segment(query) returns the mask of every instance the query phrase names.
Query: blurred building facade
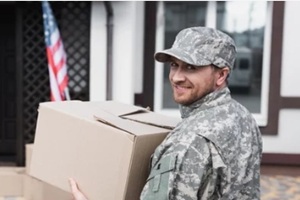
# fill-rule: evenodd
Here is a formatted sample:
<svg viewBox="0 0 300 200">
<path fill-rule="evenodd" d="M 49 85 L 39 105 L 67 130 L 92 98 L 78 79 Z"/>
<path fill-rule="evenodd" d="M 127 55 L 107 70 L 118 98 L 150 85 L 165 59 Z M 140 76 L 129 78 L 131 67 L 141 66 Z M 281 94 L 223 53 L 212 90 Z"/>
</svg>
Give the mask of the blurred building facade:
<svg viewBox="0 0 300 200">
<path fill-rule="evenodd" d="M 168 69 L 161 64 L 154 62 L 153 57 L 155 51 L 170 47 L 178 31 L 183 28 L 193 26 L 207 26 L 217 28 L 231 35 L 237 43 L 238 53 L 235 69 L 230 76 L 229 83 L 233 98 L 245 105 L 253 114 L 261 128 L 263 134 L 264 152 L 263 163 L 290 164 L 300 164 L 300 148 L 298 144 L 300 137 L 300 90 L 296 88 L 300 83 L 299 75 L 300 70 L 297 66 L 297 52 L 300 45 L 298 38 L 300 31 L 295 19 L 299 14 L 300 2 L 260 2 L 256 1 L 238 2 L 142 2 L 127 2 L 110 2 L 112 14 L 107 15 L 107 5 L 103 2 L 50 2 L 56 15 L 68 57 L 68 73 L 70 77 L 69 87 L 72 99 L 95 101 L 112 100 L 149 107 L 153 110 L 164 114 L 179 117 L 178 107 L 172 100 L 171 92 L 168 83 Z M 1 71 L 1 81 L 10 74 L 12 78 L 1 82 L 1 128 L 1 144 L 8 144 L 8 140 L 13 141 L 10 145 L 12 155 L 18 165 L 22 165 L 24 158 L 22 149 L 25 143 L 33 142 L 38 103 L 49 100 L 48 72 L 44 48 L 41 10 L 39 2 L 19 2 L 15 3 L 1 3 L 0 8 L 5 10 L 9 7 L 13 10 L 15 26 L 10 28 L 15 35 L 10 38 L 14 39 L 15 53 L 12 57 L 14 61 L 8 65 L 2 62 L 1 70 L 11 68 L 5 66 L 15 66 L 13 71 L 7 72 Z M 10 109 L 11 116 L 4 114 L 3 108 Z M 112 25 L 109 40 L 108 33 L 108 22 Z M 7 93 L 7 81 L 12 86 Z M 6 36 L 2 33 L 1 40 L 6 40 Z M 0 155 L 5 155 L 5 151 L 0 149 Z M 6 106 L 5 102 L 11 102 L 10 106 Z M 109 70 L 112 76 L 107 76 Z M 8 128 L 12 134 L 7 134 Z M 2 19 L 1 24 L 7 23 Z"/>
</svg>

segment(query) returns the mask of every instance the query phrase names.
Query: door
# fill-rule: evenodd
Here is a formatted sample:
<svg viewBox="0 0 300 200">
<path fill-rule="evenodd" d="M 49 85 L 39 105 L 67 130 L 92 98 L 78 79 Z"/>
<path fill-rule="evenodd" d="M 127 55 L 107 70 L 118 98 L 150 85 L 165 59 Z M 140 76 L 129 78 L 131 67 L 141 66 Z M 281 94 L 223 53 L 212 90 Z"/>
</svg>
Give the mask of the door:
<svg viewBox="0 0 300 200">
<path fill-rule="evenodd" d="M 15 4 L 8 2 L 0 2 L 0 25 L 1 29 L 0 34 L 0 162 L 14 162 L 16 154 L 16 110 L 17 112 L 16 103 L 16 65 L 15 52 L 16 48 L 15 41 Z"/>
</svg>

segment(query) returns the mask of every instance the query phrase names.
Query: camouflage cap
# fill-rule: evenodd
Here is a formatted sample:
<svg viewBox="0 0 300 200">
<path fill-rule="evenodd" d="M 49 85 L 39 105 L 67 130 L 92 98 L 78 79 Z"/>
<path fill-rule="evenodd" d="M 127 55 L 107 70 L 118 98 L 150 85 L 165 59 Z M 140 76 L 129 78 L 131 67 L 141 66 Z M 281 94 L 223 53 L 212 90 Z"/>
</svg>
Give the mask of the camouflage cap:
<svg viewBox="0 0 300 200">
<path fill-rule="evenodd" d="M 155 53 L 155 59 L 160 62 L 169 62 L 171 57 L 174 57 L 189 64 L 196 66 L 203 66 L 212 64 L 218 67 L 222 68 L 227 66 L 233 69 L 236 53 L 236 48 L 233 39 L 226 34 L 218 30 L 212 28 L 204 27 L 193 27 L 184 29 L 178 33 L 172 47 L 168 49 L 161 51 Z"/>
</svg>

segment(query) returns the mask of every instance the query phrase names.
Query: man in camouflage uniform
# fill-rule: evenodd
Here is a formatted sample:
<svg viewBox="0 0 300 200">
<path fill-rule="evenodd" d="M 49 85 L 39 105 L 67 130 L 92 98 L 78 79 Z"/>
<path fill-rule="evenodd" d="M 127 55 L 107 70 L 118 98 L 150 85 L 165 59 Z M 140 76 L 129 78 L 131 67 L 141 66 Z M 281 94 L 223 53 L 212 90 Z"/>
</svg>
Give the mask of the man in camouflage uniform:
<svg viewBox="0 0 300 200">
<path fill-rule="evenodd" d="M 180 106 L 182 120 L 155 151 L 152 158 L 151 171 L 141 195 L 140 200 L 214 200 L 218 199 L 227 200 L 253 200 L 260 199 L 260 167 L 262 148 L 262 143 L 259 129 L 251 114 L 240 104 L 231 98 L 227 83 L 228 76 L 233 67 L 236 54 L 236 48 L 233 40 L 227 35 L 217 30 L 204 27 L 193 27 L 182 30 L 177 36 L 172 48 L 156 53 L 154 58 L 160 62 L 170 62 L 170 71 L 169 78 L 172 86 L 174 99 Z M 75 181 L 71 180 L 72 191 L 76 200 L 85 200 L 85 196 L 77 189 Z"/>
<path fill-rule="evenodd" d="M 155 151 L 153 155 L 151 172 L 141 195 L 141 200 L 211 200 L 220 199 L 229 200 L 260 199 L 260 167 L 262 148 L 262 143 L 259 129 L 254 119 L 247 109 L 231 98 L 227 83 L 227 78 L 234 65 L 236 50 L 234 42 L 229 36 L 217 30 L 204 27 L 194 27 L 182 30 L 177 36 L 172 48 L 156 53 L 154 58 L 160 62 L 170 62 L 170 73 L 169 77 L 173 90 L 173 98 L 180 106 L 182 121 L 167 137 L 164 141 Z"/>
</svg>

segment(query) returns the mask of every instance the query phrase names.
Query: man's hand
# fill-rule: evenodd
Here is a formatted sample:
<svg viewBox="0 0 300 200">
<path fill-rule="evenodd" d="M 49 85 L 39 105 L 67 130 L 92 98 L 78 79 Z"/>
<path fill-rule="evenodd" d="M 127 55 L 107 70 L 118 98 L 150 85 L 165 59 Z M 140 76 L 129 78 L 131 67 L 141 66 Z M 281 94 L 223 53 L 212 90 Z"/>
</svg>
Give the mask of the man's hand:
<svg viewBox="0 0 300 200">
<path fill-rule="evenodd" d="M 87 200 L 87 199 L 83 194 L 78 188 L 76 181 L 72 178 L 69 178 L 69 185 L 70 183 L 71 190 L 74 200 Z"/>
</svg>

